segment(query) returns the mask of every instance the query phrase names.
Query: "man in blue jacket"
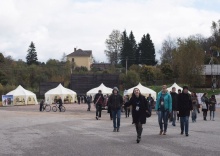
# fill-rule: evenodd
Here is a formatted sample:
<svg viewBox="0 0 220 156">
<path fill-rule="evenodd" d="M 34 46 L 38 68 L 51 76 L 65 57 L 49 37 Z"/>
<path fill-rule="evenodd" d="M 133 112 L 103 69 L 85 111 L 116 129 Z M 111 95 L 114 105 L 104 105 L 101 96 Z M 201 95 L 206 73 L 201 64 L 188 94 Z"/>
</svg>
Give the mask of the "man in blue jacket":
<svg viewBox="0 0 220 156">
<path fill-rule="evenodd" d="M 160 128 L 160 133 L 158 134 L 163 135 L 161 134 L 166 135 L 167 130 L 168 118 L 169 113 L 173 112 L 172 111 L 172 98 L 170 94 L 167 90 L 167 86 L 165 85 L 162 86 L 162 91 L 159 92 L 157 98 L 155 109 L 157 112 L 158 116 L 158 120 Z M 162 120 L 163 120 L 164 126 L 163 128 Z"/>
</svg>

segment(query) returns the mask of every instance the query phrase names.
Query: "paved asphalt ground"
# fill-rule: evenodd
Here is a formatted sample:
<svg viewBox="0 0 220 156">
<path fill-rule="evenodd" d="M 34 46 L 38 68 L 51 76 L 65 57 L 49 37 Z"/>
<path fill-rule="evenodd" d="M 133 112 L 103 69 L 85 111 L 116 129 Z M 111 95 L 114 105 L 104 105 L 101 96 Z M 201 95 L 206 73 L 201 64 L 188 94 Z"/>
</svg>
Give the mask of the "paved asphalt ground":
<svg viewBox="0 0 220 156">
<path fill-rule="evenodd" d="M 57 112 L 38 112 L 38 106 L 26 106 L 0 107 L 0 156 L 37 156 L 41 155 L 48 156 L 144 156 L 142 155 L 151 156 L 163 155 L 170 156 L 190 156 L 194 155 L 201 156 L 220 156 L 220 110 L 217 109 L 215 121 L 203 121 L 201 112 L 199 115 L 196 123 L 190 122 L 189 138 L 180 134 L 179 121 L 176 127 L 171 126 L 171 123 L 169 123 L 168 131 L 166 136 L 159 136 L 159 128 L 156 115 L 155 114 L 149 119 L 148 119 L 143 131 L 142 141 L 138 144 L 136 142 L 136 134 L 134 125 L 131 124 L 131 117 L 127 118 L 122 113 L 121 126 L 120 132 L 112 132 L 113 128 L 112 123 L 109 119 L 109 114 L 105 111 L 103 111 L 101 120 L 95 120 L 95 109 L 93 108 L 91 112 L 86 112 L 86 104 L 76 105 L 78 104 L 66 105 L 65 106 L 67 110 L 63 113 Z"/>
</svg>

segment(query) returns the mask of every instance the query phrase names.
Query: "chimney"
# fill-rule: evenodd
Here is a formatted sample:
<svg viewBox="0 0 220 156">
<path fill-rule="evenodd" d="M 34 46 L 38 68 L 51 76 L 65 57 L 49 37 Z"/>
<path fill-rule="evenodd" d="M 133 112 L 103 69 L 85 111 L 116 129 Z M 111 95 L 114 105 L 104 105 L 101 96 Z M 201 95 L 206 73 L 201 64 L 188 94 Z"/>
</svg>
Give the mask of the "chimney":
<svg viewBox="0 0 220 156">
<path fill-rule="evenodd" d="M 74 48 L 74 52 L 76 52 L 76 48 Z"/>
</svg>

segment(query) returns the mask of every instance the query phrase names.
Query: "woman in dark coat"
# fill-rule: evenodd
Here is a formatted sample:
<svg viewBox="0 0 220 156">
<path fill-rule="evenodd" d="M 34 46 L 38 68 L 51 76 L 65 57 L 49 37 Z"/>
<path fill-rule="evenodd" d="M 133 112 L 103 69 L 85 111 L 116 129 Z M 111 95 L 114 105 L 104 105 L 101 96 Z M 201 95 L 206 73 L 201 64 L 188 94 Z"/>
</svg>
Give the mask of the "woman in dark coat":
<svg viewBox="0 0 220 156">
<path fill-rule="evenodd" d="M 206 117 L 207 119 L 207 114 L 209 102 L 208 95 L 207 93 L 204 93 L 202 97 L 201 96 L 202 106 L 203 115 L 205 122 L 207 120 Z"/>
<path fill-rule="evenodd" d="M 141 139 L 141 135 L 143 130 L 142 125 L 146 123 L 146 112 L 148 112 L 148 103 L 146 99 L 142 94 L 141 96 L 140 90 L 138 88 L 134 88 L 132 95 L 132 96 L 129 101 L 125 104 L 125 107 L 129 107 L 131 104 L 133 109 L 132 108 L 133 123 L 134 123 L 136 127 L 137 137 L 137 143 L 139 143 Z"/>
<path fill-rule="evenodd" d="M 215 106 L 217 102 L 216 101 L 215 95 L 212 95 L 210 99 L 209 100 L 210 106 L 209 104 L 210 117 L 210 121 L 212 118 L 212 121 L 214 121 L 215 113 L 215 108 L 216 110 Z"/>
</svg>

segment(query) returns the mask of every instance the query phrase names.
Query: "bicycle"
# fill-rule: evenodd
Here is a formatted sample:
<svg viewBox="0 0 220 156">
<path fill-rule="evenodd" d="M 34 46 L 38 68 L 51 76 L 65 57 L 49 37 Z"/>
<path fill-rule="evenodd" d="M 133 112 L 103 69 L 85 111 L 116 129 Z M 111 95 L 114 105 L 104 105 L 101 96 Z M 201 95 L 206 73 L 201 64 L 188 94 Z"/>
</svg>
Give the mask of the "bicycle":
<svg viewBox="0 0 220 156">
<path fill-rule="evenodd" d="M 59 104 L 56 103 L 55 106 L 52 107 L 52 109 L 55 113 L 57 110 L 58 108 L 59 110 Z M 64 106 L 62 104 L 61 108 L 61 112 L 65 112 L 65 110 L 66 110 Z"/>
<path fill-rule="evenodd" d="M 46 112 L 50 112 L 51 111 L 51 107 L 50 104 L 44 104 L 42 108 L 42 111 L 46 110 Z"/>
</svg>

